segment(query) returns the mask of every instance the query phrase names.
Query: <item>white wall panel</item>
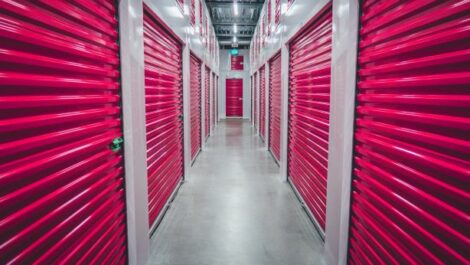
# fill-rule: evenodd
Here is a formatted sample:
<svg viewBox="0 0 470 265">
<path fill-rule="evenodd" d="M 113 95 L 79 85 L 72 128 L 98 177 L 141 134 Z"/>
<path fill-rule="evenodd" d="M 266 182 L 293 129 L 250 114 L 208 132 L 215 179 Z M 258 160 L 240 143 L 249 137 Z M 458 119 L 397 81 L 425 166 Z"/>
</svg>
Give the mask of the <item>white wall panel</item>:
<svg viewBox="0 0 470 265">
<path fill-rule="evenodd" d="M 147 179 L 146 146 L 145 113 L 144 55 L 143 26 L 143 8 L 141 0 L 120 0 L 119 5 L 119 15 L 121 70 L 123 111 L 124 147 L 126 205 L 127 217 L 128 251 L 129 265 L 145 265 L 149 254 L 149 235 Z"/>
</svg>

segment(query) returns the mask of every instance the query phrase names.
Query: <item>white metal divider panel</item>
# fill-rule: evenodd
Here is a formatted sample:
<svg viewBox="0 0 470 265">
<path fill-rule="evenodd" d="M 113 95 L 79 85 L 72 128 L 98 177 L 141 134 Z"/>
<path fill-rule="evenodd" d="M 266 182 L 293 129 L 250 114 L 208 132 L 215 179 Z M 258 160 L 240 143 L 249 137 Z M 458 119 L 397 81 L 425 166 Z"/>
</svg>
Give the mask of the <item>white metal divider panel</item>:
<svg viewBox="0 0 470 265">
<path fill-rule="evenodd" d="M 144 14 L 144 39 L 146 119 L 147 153 L 148 188 L 149 226 L 153 227 L 165 205 L 182 179 L 183 175 L 183 128 L 182 113 L 183 109 L 182 92 L 182 46 L 164 27 L 156 16 L 149 8 L 145 7 Z"/>
<path fill-rule="evenodd" d="M 259 124 L 260 130 L 260 136 L 263 141 L 265 140 L 266 126 L 266 119 L 265 121 L 266 115 L 266 93 L 265 70 L 265 66 L 262 66 L 259 71 L 260 81 L 260 87 L 259 91 L 260 95 L 260 112 L 259 110 L 260 116 L 260 120 Z"/>
<path fill-rule="evenodd" d="M 195 56 L 191 53 L 190 64 L 190 104 L 191 126 L 191 157 L 193 163 L 194 160 L 201 149 L 201 85 L 201 61 Z"/>
<path fill-rule="evenodd" d="M 469 264 L 470 256 L 469 230 L 470 126 L 470 1 L 363 1 L 362 9 L 359 46 L 356 118 L 349 249 L 349 264 Z"/>
<path fill-rule="evenodd" d="M 277 161 L 281 160 L 280 159 L 280 129 L 281 101 L 281 53 L 277 53 L 270 61 L 269 74 L 269 87 L 270 85 L 269 94 L 269 149 Z"/>
<path fill-rule="evenodd" d="M 15 264 L 127 264 L 127 246 L 122 144 L 120 81 L 120 67 L 115 1 L 89 1 L 83 0 L 72 3 L 65 1 L 2 1 L 0 9 L 0 148 L 0 263 Z"/>
<path fill-rule="evenodd" d="M 329 116 L 329 111 L 332 33 L 332 10 L 330 2 L 314 19 L 308 27 L 290 43 L 290 77 L 289 100 L 289 132 L 288 155 L 288 174 L 289 178 L 298 191 L 305 202 L 311 214 L 322 232 L 325 228 L 327 175 Z"/>
</svg>

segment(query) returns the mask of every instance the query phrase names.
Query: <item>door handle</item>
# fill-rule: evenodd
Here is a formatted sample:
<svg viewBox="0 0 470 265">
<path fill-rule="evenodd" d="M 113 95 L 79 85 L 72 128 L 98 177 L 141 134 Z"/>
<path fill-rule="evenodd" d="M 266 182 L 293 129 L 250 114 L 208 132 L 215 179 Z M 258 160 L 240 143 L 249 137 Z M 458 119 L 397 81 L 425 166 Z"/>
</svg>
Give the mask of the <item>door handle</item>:
<svg viewBox="0 0 470 265">
<path fill-rule="evenodd" d="M 109 145 L 109 148 L 114 152 L 115 152 L 119 151 L 122 147 L 122 145 L 124 141 L 122 137 L 118 137 L 114 139 L 113 140 Z"/>
</svg>

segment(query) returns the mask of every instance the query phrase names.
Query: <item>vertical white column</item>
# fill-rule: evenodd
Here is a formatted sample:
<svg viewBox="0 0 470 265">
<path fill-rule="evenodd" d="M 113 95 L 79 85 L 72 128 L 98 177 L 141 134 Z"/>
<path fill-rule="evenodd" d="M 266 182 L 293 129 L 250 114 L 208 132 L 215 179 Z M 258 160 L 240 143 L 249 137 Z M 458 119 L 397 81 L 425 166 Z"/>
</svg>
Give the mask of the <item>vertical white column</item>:
<svg viewBox="0 0 470 265">
<path fill-rule="evenodd" d="M 333 0 L 333 36 L 331 82 L 330 116 L 329 142 L 327 200 L 326 225 L 325 252 L 326 260 L 328 265 L 347 264 L 349 222 L 353 147 L 353 137 L 355 104 L 357 45 L 359 7 L 358 0 Z"/>
<path fill-rule="evenodd" d="M 205 72 L 206 64 L 202 62 L 201 67 L 201 116 L 201 150 L 205 150 L 206 144 L 205 140 L 206 140 L 205 134 L 206 136 L 205 117 L 206 110 L 205 101 L 205 93 L 206 95 L 205 86 L 205 80 L 206 76 Z"/>
<path fill-rule="evenodd" d="M 129 265 L 145 265 L 149 255 L 149 238 L 147 176 L 146 153 L 145 103 L 144 62 L 143 31 L 143 8 L 141 0 L 119 0 L 119 7 L 120 37 L 122 92 L 123 118 L 124 137 L 125 187 L 126 194 L 127 226 Z"/>
<path fill-rule="evenodd" d="M 183 133 L 184 141 L 183 139 L 184 155 L 184 178 L 186 179 L 190 176 L 191 160 L 191 116 L 190 103 L 191 99 L 190 94 L 190 77 L 190 50 L 188 45 L 185 45 L 183 49 L 182 59 L 183 67 L 182 73 L 183 75 Z"/>
<path fill-rule="evenodd" d="M 266 150 L 269 150 L 269 125 L 270 127 L 269 120 L 270 113 L 269 110 L 269 91 L 270 93 L 269 78 L 270 66 L 269 61 L 268 61 L 265 66 L 265 77 L 264 75 L 265 81 L 265 146 Z"/>
<path fill-rule="evenodd" d="M 281 129 L 280 136 L 280 177 L 282 181 L 287 181 L 288 175 L 287 169 L 288 143 L 288 122 L 289 114 L 288 116 L 289 107 L 288 109 L 289 93 L 289 51 L 288 44 L 284 44 L 281 48 L 281 106 L 280 125 Z"/>
</svg>

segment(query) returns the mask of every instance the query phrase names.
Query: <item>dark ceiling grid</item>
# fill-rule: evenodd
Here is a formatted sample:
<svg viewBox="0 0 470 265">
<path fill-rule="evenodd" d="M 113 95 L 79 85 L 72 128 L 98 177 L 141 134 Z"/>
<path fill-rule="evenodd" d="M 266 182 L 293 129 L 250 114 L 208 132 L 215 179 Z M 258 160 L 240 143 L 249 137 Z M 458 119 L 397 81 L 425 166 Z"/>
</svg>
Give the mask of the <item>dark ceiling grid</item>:
<svg viewBox="0 0 470 265">
<path fill-rule="evenodd" d="M 237 37 L 238 48 L 242 49 L 249 48 L 250 42 L 255 30 L 264 2 L 264 0 L 238 0 L 237 3 L 239 12 L 239 16 L 234 16 L 233 8 L 234 4 L 234 0 L 205 0 L 206 4 L 210 12 L 211 18 L 219 44 L 222 49 L 228 49 L 232 47 L 233 35 Z M 237 33 L 234 33 L 233 24 L 237 24 Z"/>
</svg>

